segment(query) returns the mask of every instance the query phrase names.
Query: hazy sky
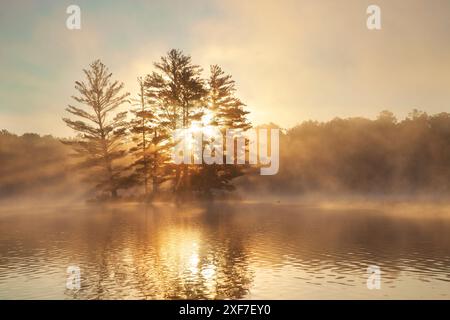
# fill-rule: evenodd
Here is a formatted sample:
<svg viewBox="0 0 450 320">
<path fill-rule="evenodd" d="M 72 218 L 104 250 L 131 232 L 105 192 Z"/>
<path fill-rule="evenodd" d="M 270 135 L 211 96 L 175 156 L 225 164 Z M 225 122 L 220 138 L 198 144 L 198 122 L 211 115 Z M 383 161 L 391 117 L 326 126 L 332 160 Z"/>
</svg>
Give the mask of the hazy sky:
<svg viewBox="0 0 450 320">
<path fill-rule="evenodd" d="M 124 82 L 128 92 L 136 93 L 136 77 L 151 72 L 153 62 L 172 48 L 178 48 L 192 55 L 194 62 L 208 69 L 210 64 L 219 64 L 235 78 L 241 99 L 246 102 L 254 123 L 275 122 L 286 128 L 307 119 L 328 120 L 336 117 L 363 116 L 373 118 L 383 109 L 389 109 L 402 119 L 413 107 L 432 113 L 450 111 L 450 0 L 347 0 L 343 1 L 331 0 L 254 1 L 236 0 L 172 1 L 168 0 L 128 1 L 48 1 L 0 0 L 0 127 L 16 133 L 34 132 L 64 136 L 73 134 L 60 119 L 66 115 L 64 108 L 73 100 L 69 97 L 76 93 L 73 81 L 82 79 L 81 69 L 97 58 L 101 58 L 109 67 L 114 77 Z M 381 6 L 382 31 L 369 31 L 366 27 L 366 10 L 369 3 Z M 82 30 L 68 30 L 65 25 L 67 17 L 66 9 L 71 3 L 81 6 Z"/>
</svg>

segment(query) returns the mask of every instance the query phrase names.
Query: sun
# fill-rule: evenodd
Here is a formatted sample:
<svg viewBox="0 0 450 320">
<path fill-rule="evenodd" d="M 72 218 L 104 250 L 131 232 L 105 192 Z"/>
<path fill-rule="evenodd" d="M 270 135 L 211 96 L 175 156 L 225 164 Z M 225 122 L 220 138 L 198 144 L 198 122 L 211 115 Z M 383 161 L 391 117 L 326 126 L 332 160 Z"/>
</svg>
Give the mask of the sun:
<svg viewBox="0 0 450 320">
<path fill-rule="evenodd" d="M 206 109 L 200 121 L 192 121 L 191 125 L 188 130 L 194 133 L 202 132 L 203 134 L 204 135 L 209 137 L 217 133 L 218 127 L 213 125 L 212 126 L 212 121 L 214 118 L 214 114 L 211 110 L 207 109 Z"/>
</svg>

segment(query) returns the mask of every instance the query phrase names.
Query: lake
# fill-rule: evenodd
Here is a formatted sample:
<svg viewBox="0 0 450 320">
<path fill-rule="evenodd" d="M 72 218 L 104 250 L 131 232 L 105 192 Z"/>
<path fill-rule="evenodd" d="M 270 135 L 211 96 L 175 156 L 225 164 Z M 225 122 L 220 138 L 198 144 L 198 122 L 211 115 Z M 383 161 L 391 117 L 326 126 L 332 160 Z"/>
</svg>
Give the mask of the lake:
<svg viewBox="0 0 450 320">
<path fill-rule="evenodd" d="M 323 207 L 290 203 L 219 203 L 198 206 L 176 206 L 171 204 L 106 206 L 84 205 L 69 207 L 3 207 L 0 211 L 0 299 L 269 299 L 450 299 L 450 219 L 445 215 L 433 215 L 425 209 L 417 215 L 399 214 L 388 209 Z M 368 266 L 379 268 L 379 289 L 368 290 Z M 79 268 L 80 289 L 67 286 L 68 268 Z"/>
</svg>

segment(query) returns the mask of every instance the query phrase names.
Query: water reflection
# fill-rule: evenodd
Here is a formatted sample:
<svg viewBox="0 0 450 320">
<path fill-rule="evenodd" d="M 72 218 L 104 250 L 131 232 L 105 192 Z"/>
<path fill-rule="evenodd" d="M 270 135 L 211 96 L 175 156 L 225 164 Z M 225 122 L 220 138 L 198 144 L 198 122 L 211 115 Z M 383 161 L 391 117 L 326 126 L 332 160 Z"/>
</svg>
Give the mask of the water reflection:
<svg viewBox="0 0 450 320">
<path fill-rule="evenodd" d="M 320 210 L 306 207 L 260 204 L 227 205 L 222 203 L 204 207 L 146 206 L 129 205 L 118 208 L 92 207 L 49 209 L 42 208 L 31 212 L 3 210 L 0 214 L 0 298 L 152 299 L 297 298 L 447 298 L 450 291 L 450 221 L 446 219 L 410 219 L 369 211 Z M 379 265 L 382 269 L 382 290 L 370 291 L 365 287 L 367 265 Z M 81 268 L 81 290 L 75 291 L 65 289 L 66 267 L 74 264 Z"/>
</svg>

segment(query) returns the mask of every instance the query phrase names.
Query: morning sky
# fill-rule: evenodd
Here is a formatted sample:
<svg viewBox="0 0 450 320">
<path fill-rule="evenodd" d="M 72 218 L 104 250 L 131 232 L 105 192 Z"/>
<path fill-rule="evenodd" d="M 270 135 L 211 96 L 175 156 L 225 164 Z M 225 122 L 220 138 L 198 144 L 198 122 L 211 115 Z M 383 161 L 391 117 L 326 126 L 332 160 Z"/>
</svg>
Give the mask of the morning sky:
<svg viewBox="0 0 450 320">
<path fill-rule="evenodd" d="M 450 0 L 370 0 L 359 0 L 225 1 L 166 1 L 160 0 L 138 1 L 42 1 L 0 1 L 0 127 L 15 133 L 33 132 L 63 136 L 74 135 L 60 119 L 68 114 L 63 110 L 73 100 L 69 97 L 76 93 L 73 81 L 83 79 L 81 70 L 98 57 L 110 68 L 114 77 L 124 82 L 127 90 L 133 94 L 137 92 L 136 77 L 152 72 L 152 63 L 173 47 L 192 55 L 194 62 L 208 70 L 210 64 L 219 64 L 236 79 L 239 97 L 248 105 L 252 121 L 257 124 L 274 122 L 286 128 L 305 120 L 329 120 L 337 116 L 342 117 L 362 116 L 373 118 L 383 109 L 389 109 L 402 119 L 413 107 L 431 113 L 450 112 Z M 371 3 L 381 7 L 382 30 L 371 31 L 366 28 L 366 9 Z M 76 3 L 81 9 L 81 30 L 67 30 L 66 25 L 66 7 Z"/>
</svg>

